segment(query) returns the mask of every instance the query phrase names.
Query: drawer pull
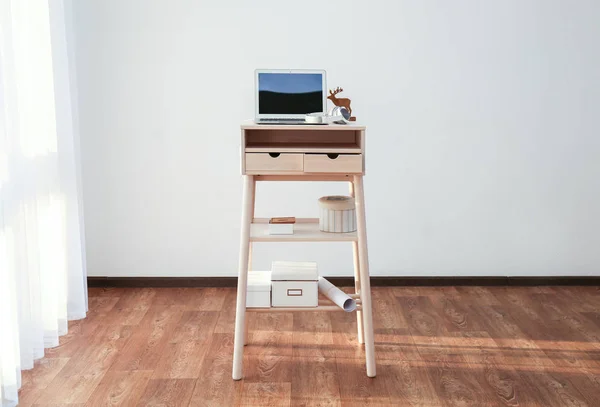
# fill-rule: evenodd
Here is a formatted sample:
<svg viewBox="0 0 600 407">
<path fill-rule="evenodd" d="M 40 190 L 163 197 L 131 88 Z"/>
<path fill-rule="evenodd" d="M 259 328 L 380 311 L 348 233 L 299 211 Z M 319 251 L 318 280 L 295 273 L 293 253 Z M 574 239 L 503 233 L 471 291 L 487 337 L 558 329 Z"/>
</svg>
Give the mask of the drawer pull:
<svg viewBox="0 0 600 407">
<path fill-rule="evenodd" d="M 339 154 L 335 153 L 328 153 L 327 156 L 328 158 L 334 160 L 332 159 L 337 159 L 339 156 Z"/>
<path fill-rule="evenodd" d="M 275 158 L 279 157 L 281 153 L 269 153 L 269 156 L 273 158 Z"/>
<path fill-rule="evenodd" d="M 287 296 L 293 297 L 298 296 L 302 296 L 303 290 L 301 289 L 287 289 Z"/>
</svg>

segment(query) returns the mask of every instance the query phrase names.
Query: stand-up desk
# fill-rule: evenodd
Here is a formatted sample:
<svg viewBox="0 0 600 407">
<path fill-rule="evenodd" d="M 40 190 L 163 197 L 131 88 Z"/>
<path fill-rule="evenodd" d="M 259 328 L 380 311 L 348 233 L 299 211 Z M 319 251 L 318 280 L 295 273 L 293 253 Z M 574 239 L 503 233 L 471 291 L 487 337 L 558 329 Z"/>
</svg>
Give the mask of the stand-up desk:
<svg viewBox="0 0 600 407">
<path fill-rule="evenodd" d="M 243 197 L 234 349 L 232 378 L 237 381 L 242 378 L 243 352 L 247 337 L 247 327 L 246 312 L 281 312 L 344 311 L 336 305 L 320 305 L 315 308 L 246 308 L 247 282 L 248 271 L 251 267 L 252 242 L 325 242 L 348 241 L 353 245 L 355 292 L 352 296 L 357 299 L 357 310 L 358 342 L 365 345 L 367 377 L 376 376 L 370 284 L 364 202 L 363 177 L 365 170 L 365 127 L 356 125 L 262 125 L 250 123 L 241 125 L 241 166 L 243 177 Z M 256 181 L 340 181 L 349 183 L 351 196 L 355 196 L 357 223 L 357 231 L 349 233 L 326 233 L 319 230 L 318 219 L 297 219 L 293 235 L 267 235 L 268 219 L 254 218 Z"/>
</svg>

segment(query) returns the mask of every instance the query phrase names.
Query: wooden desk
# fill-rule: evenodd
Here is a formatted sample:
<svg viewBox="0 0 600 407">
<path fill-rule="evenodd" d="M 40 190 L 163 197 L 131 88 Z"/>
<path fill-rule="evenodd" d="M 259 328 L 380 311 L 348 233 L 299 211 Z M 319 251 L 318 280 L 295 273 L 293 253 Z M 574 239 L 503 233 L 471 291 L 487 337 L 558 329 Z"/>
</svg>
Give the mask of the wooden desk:
<svg viewBox="0 0 600 407">
<path fill-rule="evenodd" d="M 233 366 L 232 378 L 237 381 L 242 378 L 244 345 L 247 341 L 246 312 L 279 312 L 344 311 L 336 305 L 320 305 L 315 308 L 246 308 L 247 277 L 251 264 L 252 242 L 326 242 L 345 241 L 352 242 L 354 262 L 355 292 L 352 296 L 357 299 L 357 318 L 358 342 L 365 345 L 367 377 L 376 376 L 370 283 L 364 201 L 363 178 L 365 171 L 365 139 L 366 127 L 354 124 L 348 125 L 260 125 L 249 123 L 241 125 L 241 167 L 244 180 L 237 298 Z M 267 219 L 254 218 L 256 181 L 332 181 L 349 182 L 349 194 L 355 198 L 357 222 L 357 231 L 349 233 L 326 233 L 319 230 L 318 219 L 299 219 L 294 235 L 265 235 Z"/>
</svg>

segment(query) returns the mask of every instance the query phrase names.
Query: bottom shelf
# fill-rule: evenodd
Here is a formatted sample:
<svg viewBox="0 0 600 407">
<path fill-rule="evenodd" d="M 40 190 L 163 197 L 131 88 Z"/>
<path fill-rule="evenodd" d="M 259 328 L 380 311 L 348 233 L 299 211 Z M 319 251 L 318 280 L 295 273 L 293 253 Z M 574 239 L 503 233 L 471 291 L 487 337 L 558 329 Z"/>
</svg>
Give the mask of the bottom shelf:
<svg viewBox="0 0 600 407">
<path fill-rule="evenodd" d="M 246 308 L 247 312 L 307 312 L 333 312 L 338 311 L 345 312 L 343 309 L 336 305 L 321 305 L 316 307 L 281 307 L 259 308 Z M 362 308 L 359 304 L 353 312 L 362 310 Z"/>
<path fill-rule="evenodd" d="M 317 312 L 330 312 L 341 311 L 346 312 L 332 301 L 324 297 L 320 293 L 319 304 L 317 307 L 272 307 L 266 308 L 250 307 L 246 307 L 246 312 Z M 356 300 L 357 307 L 353 312 L 362 310 L 362 301 L 360 293 L 344 293 Z"/>
</svg>

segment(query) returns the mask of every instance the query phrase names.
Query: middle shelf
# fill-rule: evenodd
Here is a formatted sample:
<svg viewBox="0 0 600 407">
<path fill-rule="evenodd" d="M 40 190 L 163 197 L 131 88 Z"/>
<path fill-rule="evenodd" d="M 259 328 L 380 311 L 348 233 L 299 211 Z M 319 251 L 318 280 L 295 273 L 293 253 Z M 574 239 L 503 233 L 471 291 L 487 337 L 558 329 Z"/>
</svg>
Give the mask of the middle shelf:
<svg viewBox="0 0 600 407">
<path fill-rule="evenodd" d="M 251 226 L 250 237 L 250 242 L 331 242 L 358 241 L 357 232 L 339 233 L 335 233 L 323 232 L 319 230 L 319 218 L 296 218 L 296 222 L 294 226 L 294 234 L 288 235 L 268 235 L 269 218 L 254 218 Z"/>
</svg>

